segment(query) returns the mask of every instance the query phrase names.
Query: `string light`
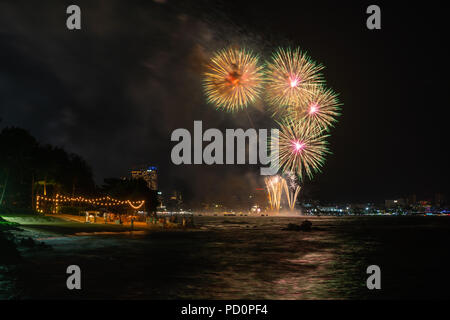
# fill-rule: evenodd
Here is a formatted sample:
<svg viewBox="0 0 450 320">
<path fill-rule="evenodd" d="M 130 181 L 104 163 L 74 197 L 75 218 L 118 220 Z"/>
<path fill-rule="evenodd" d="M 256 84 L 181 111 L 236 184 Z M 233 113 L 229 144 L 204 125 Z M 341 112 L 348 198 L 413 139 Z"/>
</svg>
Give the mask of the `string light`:
<svg viewBox="0 0 450 320">
<path fill-rule="evenodd" d="M 137 210 L 140 209 L 144 204 L 144 203 L 143 201 L 140 205 L 134 206 L 129 200 L 127 201 L 131 208 L 132 206 L 132 208 Z"/>
<path fill-rule="evenodd" d="M 138 201 L 124 200 L 113 199 L 108 196 L 97 198 L 90 199 L 79 196 L 80 197 L 69 197 L 58 194 L 53 198 L 42 196 L 36 195 L 36 211 L 43 213 L 43 209 L 41 209 L 41 201 L 50 202 L 54 203 L 53 213 L 57 213 L 60 205 L 63 203 L 72 202 L 79 202 L 88 203 L 95 206 L 115 206 L 128 205 L 132 208 L 136 210 L 141 208 L 145 204 L 145 200 Z"/>
</svg>

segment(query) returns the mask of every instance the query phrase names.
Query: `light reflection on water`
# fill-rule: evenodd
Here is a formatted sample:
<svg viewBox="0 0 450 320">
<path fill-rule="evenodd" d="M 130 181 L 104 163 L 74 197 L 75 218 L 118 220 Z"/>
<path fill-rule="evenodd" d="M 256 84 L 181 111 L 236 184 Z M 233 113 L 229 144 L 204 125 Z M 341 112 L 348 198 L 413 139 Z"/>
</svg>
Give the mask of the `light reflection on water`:
<svg viewBox="0 0 450 320">
<path fill-rule="evenodd" d="M 337 252 L 345 250 L 345 243 L 339 240 L 334 233 L 330 231 L 336 222 L 336 218 L 312 218 L 316 230 L 308 233 L 300 232 L 280 231 L 290 222 L 298 223 L 306 218 L 279 218 L 266 217 L 262 218 L 242 218 L 241 221 L 249 222 L 251 232 L 236 231 L 236 225 L 218 224 L 211 223 L 211 227 L 222 228 L 221 236 L 227 241 L 215 244 L 228 253 L 222 257 L 222 264 L 233 265 L 238 261 L 241 269 L 234 267 L 228 272 L 222 274 L 220 279 L 223 283 L 221 291 L 216 294 L 212 293 L 212 298 L 225 299 L 239 298 L 248 299 L 260 298 L 267 299 L 330 299 L 356 297 L 360 286 L 356 285 L 349 286 L 338 295 L 329 282 L 342 266 L 337 262 L 341 259 Z M 334 285 L 345 283 L 350 281 L 342 279 Z M 342 273 L 338 276 L 342 278 L 346 274 Z M 242 225 L 241 229 L 248 227 Z"/>
</svg>

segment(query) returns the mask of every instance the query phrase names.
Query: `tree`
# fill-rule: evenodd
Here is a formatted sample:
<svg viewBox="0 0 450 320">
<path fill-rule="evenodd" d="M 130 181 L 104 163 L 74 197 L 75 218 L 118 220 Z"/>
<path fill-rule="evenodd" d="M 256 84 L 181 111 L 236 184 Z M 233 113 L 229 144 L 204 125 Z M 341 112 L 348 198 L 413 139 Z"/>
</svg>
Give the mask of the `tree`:
<svg viewBox="0 0 450 320">
<path fill-rule="evenodd" d="M 1 203 L 16 207 L 33 207 L 31 199 L 35 199 L 35 194 L 54 194 L 59 193 L 72 194 L 76 193 L 86 195 L 95 192 L 95 185 L 91 168 L 79 155 L 67 153 L 63 148 L 39 144 L 36 139 L 23 129 L 12 127 L 3 129 L 0 133 L 0 183 L 2 187 L 0 195 L 4 195 Z"/>
<path fill-rule="evenodd" d="M 27 131 L 19 128 L 12 127 L 3 129 L 0 134 L 0 167 L 2 170 L 2 175 L 5 176 L 8 183 L 4 182 L 4 194 L 3 203 L 8 203 L 20 207 L 26 207 L 29 203 L 29 197 L 31 186 L 32 169 L 34 166 L 34 155 L 38 146 L 36 139 L 30 135 Z"/>
<path fill-rule="evenodd" d="M 104 184 L 102 187 L 102 191 L 112 197 L 125 200 L 126 199 L 137 201 L 142 200 L 146 200 L 146 209 L 148 213 L 156 213 L 156 208 L 158 203 L 157 192 L 148 188 L 146 181 L 142 179 L 126 179 L 108 178 L 104 180 Z"/>
</svg>

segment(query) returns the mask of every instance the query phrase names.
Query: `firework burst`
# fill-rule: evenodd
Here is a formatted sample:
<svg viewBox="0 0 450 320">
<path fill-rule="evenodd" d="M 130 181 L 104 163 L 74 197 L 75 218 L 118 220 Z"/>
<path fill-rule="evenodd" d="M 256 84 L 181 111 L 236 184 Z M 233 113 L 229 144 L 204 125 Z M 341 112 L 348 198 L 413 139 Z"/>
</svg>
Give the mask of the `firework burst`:
<svg viewBox="0 0 450 320">
<path fill-rule="evenodd" d="M 320 72 L 323 68 L 323 66 L 314 62 L 304 53 L 298 48 L 294 50 L 288 49 L 278 49 L 274 54 L 271 61 L 267 65 L 267 82 L 266 86 L 268 102 L 275 108 L 284 108 L 301 103 L 306 103 L 309 95 L 315 87 L 323 83 L 323 79 Z"/>
<path fill-rule="evenodd" d="M 336 118 L 340 115 L 341 104 L 338 99 L 338 94 L 331 89 L 327 89 L 322 86 L 314 88 L 303 103 L 299 103 L 289 108 L 290 116 L 295 120 L 305 120 L 309 126 L 315 126 L 321 129 L 328 131 L 337 120 Z"/>
<path fill-rule="evenodd" d="M 263 68 L 259 63 L 258 56 L 247 50 L 233 49 L 225 49 L 216 53 L 209 62 L 207 70 L 204 75 L 204 87 L 208 102 L 213 104 L 218 108 L 226 111 L 233 112 L 243 108 L 252 103 L 260 96 L 264 77 Z"/>
<path fill-rule="evenodd" d="M 305 121 L 286 120 L 280 124 L 279 143 L 279 164 L 283 171 L 297 172 L 296 173 L 301 181 L 305 173 L 311 180 L 314 173 L 319 172 L 324 163 L 326 154 L 330 153 L 327 146 L 327 141 L 325 140 L 328 135 L 324 134 L 324 130 L 310 125 Z"/>
</svg>

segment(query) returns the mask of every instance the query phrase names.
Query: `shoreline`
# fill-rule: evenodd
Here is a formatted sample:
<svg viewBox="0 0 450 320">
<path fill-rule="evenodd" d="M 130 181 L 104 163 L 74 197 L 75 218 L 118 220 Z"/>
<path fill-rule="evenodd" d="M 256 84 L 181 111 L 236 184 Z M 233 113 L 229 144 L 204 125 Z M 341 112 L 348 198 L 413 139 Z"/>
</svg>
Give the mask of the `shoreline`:
<svg viewBox="0 0 450 320">
<path fill-rule="evenodd" d="M 435 296 L 447 296 L 446 285 L 439 286 L 428 281 L 430 274 L 423 271 L 430 265 L 436 269 L 434 281 L 441 278 L 449 267 L 441 263 L 448 237 L 450 228 L 450 220 L 443 217 L 334 217 L 330 216 L 312 217 L 201 217 L 195 220 L 201 232 L 157 229 L 131 233 L 116 225 L 88 224 L 51 218 L 55 226 L 0 224 L 1 234 L 19 235 L 26 241 L 15 243 L 22 259 L 0 270 L 0 299 L 118 299 L 198 299 L 202 298 L 231 299 L 238 297 L 278 299 L 345 299 L 374 298 L 358 285 L 359 277 L 373 261 L 393 271 L 385 276 L 386 286 L 380 297 L 423 297 L 415 284 L 408 281 L 409 275 L 404 276 L 405 261 L 409 262 L 410 273 L 423 286 L 436 290 Z M 84 290 L 78 293 L 68 291 L 65 286 L 67 265 L 80 265 L 83 271 Z M 289 223 L 298 224 L 306 218 L 314 224 L 311 232 L 281 231 Z M 331 292 L 327 283 L 331 276 L 336 289 Z M 403 241 L 392 241 L 400 234 Z M 6 227 L 20 230 L 4 231 Z M 121 232 L 103 231 L 107 228 Z M 29 235 L 36 241 L 27 241 Z M 418 262 L 417 256 L 424 257 Z"/>
</svg>

